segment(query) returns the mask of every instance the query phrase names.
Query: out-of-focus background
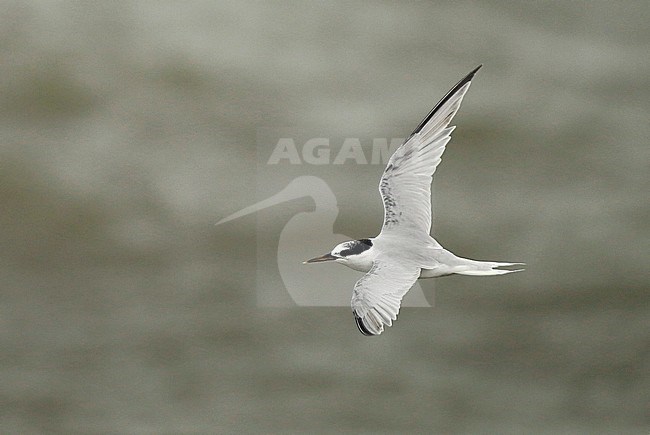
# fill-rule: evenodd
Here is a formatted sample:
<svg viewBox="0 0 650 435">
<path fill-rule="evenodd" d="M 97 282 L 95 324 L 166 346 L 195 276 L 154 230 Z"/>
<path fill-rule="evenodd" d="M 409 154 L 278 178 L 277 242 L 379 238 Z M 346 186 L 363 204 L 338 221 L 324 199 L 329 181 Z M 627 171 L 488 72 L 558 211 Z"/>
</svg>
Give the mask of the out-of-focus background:
<svg viewBox="0 0 650 435">
<path fill-rule="evenodd" d="M 650 3 L 633 0 L 612 2 L 359 2 L 3 2 L 0 22 L 0 432 L 4 433 L 266 433 L 270 432 L 583 433 L 647 434 L 650 424 L 650 327 L 648 255 L 650 251 L 650 55 Z M 256 216 L 215 227 L 214 222 L 256 201 L 256 149 L 260 127 L 282 126 L 334 134 L 357 127 L 406 136 L 437 99 L 471 68 L 484 63 L 455 122 L 458 126 L 435 180 L 436 237 L 457 254 L 482 259 L 527 261 L 527 272 L 494 278 L 449 277 L 436 280 L 434 309 L 403 309 L 398 322 L 378 339 L 358 334 L 348 308 L 263 308 L 256 305 Z M 376 170 L 339 167 L 341 182 L 369 193 L 340 203 L 336 231 L 365 238 L 378 232 L 381 216 Z M 290 203 L 284 216 L 312 207 L 308 200 Z"/>
</svg>

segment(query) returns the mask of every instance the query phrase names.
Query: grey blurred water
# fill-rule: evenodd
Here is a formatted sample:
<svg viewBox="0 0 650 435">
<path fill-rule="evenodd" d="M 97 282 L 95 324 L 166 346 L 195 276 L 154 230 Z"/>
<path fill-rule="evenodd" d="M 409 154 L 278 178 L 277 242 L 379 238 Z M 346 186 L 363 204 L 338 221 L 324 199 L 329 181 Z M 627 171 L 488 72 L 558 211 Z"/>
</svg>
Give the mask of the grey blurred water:
<svg viewBox="0 0 650 435">
<path fill-rule="evenodd" d="M 424 433 L 647 433 L 650 426 L 650 327 L 648 255 L 650 248 L 650 75 L 650 7 L 647 1 L 606 2 L 334 2 L 3 2 L 0 20 L 0 248 L 0 431 L 6 433 L 299 433 L 303 432 Z M 397 324 L 376 340 L 359 335 L 346 308 L 261 308 L 256 305 L 256 220 L 253 216 L 216 228 L 213 222 L 255 201 L 256 136 L 260 128 L 280 126 L 337 134 L 357 128 L 406 135 L 449 86 L 479 62 L 485 65 L 465 101 L 454 136 L 435 178 L 436 236 L 446 246 L 465 257 L 527 261 L 526 273 L 494 278 L 447 277 L 437 281 L 434 309 L 404 309 Z M 373 189 L 341 203 L 336 231 L 361 237 L 375 234 L 382 207 Z M 379 175 L 369 168 L 361 174 L 341 169 L 339 184 L 374 186 Z M 311 206 L 302 201 L 289 206 L 287 214 Z"/>
</svg>

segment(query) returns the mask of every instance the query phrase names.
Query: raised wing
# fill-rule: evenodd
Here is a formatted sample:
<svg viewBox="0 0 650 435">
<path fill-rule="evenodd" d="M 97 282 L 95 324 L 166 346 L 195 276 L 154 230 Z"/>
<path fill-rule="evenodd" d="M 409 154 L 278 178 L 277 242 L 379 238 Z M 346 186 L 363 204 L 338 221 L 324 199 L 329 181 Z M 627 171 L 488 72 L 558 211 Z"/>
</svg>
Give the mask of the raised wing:
<svg viewBox="0 0 650 435">
<path fill-rule="evenodd" d="M 457 112 L 475 74 L 481 66 L 478 66 L 459 82 L 444 96 L 421 122 L 406 141 L 392 155 L 382 176 L 379 187 L 384 206 L 384 220 L 382 233 L 390 231 L 414 231 L 429 234 L 431 227 L 431 187 L 432 177 L 455 127 L 448 125 Z"/>
<path fill-rule="evenodd" d="M 416 266 L 408 266 L 379 259 L 374 262 L 370 271 L 355 284 L 351 304 L 357 326 L 362 334 L 368 336 L 382 334 L 385 325 L 392 326 L 392 320 L 396 320 L 402 299 L 418 278 L 420 273 L 420 268 Z"/>
</svg>

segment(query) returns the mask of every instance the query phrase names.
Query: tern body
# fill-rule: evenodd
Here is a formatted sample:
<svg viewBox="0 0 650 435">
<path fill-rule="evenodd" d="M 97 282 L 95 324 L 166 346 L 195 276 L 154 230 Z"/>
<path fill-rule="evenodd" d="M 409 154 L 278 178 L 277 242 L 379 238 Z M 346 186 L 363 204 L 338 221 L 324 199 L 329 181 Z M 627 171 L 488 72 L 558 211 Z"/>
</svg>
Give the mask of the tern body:
<svg viewBox="0 0 650 435">
<path fill-rule="evenodd" d="M 449 125 L 461 103 L 479 66 L 460 81 L 442 98 L 391 157 L 381 178 L 379 188 L 384 206 L 384 220 L 381 232 L 377 237 L 343 242 L 326 254 L 309 260 L 304 263 L 334 261 L 366 274 L 354 285 L 351 304 L 357 326 L 363 335 L 378 335 L 397 318 L 402 299 L 418 278 L 430 278 L 454 274 L 482 276 L 506 274 L 519 271 L 499 268 L 516 265 L 523 263 L 478 261 L 460 257 L 445 249 L 430 235 L 431 225 L 431 182 L 436 168 L 455 127 Z"/>
</svg>

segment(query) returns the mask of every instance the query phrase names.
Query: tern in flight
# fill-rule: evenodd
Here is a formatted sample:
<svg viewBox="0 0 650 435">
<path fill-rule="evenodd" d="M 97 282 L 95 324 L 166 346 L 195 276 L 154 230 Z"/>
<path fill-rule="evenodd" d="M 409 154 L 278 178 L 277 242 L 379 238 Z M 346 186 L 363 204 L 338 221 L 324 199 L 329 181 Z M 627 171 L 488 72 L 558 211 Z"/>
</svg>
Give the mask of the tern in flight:
<svg viewBox="0 0 650 435">
<path fill-rule="evenodd" d="M 304 263 L 334 261 L 366 274 L 356 282 L 352 294 L 351 304 L 357 326 L 361 333 L 368 336 L 378 335 L 396 319 L 402 299 L 418 278 L 431 278 L 454 274 L 479 276 L 500 275 L 519 271 L 524 269 L 513 270 L 499 269 L 508 266 L 520 265 L 524 263 L 477 261 L 460 257 L 445 249 L 430 235 L 432 218 L 431 207 L 431 186 L 433 175 L 455 126 L 448 126 L 458 110 L 475 74 L 483 65 L 479 65 L 451 89 L 435 106 L 391 157 L 380 180 L 379 189 L 384 207 L 384 222 L 380 233 L 377 237 L 344 242 L 334 247 L 329 253 L 309 260 Z"/>
</svg>

